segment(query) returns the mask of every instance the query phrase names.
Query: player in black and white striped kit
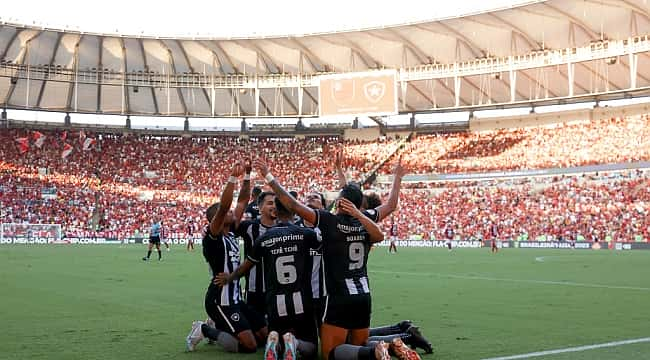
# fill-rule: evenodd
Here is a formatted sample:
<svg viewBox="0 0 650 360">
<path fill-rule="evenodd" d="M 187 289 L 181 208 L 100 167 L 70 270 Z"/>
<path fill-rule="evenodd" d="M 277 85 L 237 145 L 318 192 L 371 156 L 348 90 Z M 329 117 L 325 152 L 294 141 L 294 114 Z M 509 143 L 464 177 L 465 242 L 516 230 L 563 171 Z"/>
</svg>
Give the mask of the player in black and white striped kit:
<svg viewBox="0 0 650 360">
<path fill-rule="evenodd" d="M 244 257 L 248 257 L 252 250 L 255 241 L 275 224 L 275 195 L 271 192 L 263 192 L 258 196 L 257 203 L 259 216 L 251 220 L 242 221 L 236 229 L 235 234 L 242 237 L 244 244 Z M 250 271 L 246 273 L 246 303 L 262 316 L 265 314 L 265 303 L 263 271 L 261 266 L 254 266 Z"/>
<path fill-rule="evenodd" d="M 371 299 L 366 267 L 368 254 L 371 244 L 383 240 L 383 235 L 378 225 L 361 213 L 360 208 L 363 196 L 359 185 L 348 184 L 341 191 L 337 200 L 336 215 L 323 210 L 314 210 L 300 203 L 281 186 L 269 172 L 268 167 L 263 161 L 256 161 L 255 165 L 258 169 L 258 173 L 264 177 L 284 206 L 321 230 L 323 242 L 323 263 L 325 278 L 325 290 L 327 294 L 323 322 L 320 330 L 321 354 L 324 359 L 328 359 L 332 350 L 335 360 L 371 358 L 373 353 L 375 358 L 386 360 L 390 358 L 385 344 L 382 340 L 374 346 L 366 346 L 368 338 L 371 310 Z M 410 350 L 402 343 L 400 350 Z"/>
<path fill-rule="evenodd" d="M 193 351 L 198 343 L 205 337 L 215 341 L 223 346 L 228 352 L 256 352 L 258 340 L 263 341 L 268 333 L 264 319 L 257 316 L 241 299 L 240 287 L 238 282 L 221 287 L 211 281 L 205 296 L 205 308 L 208 315 L 215 323 L 215 328 L 200 321 L 195 321 L 186 341 L 188 351 Z M 240 258 L 239 244 L 231 230 L 236 218 L 230 208 L 232 202 L 234 185 L 244 170 L 241 165 L 236 164 L 221 197 L 221 203 L 214 204 L 207 209 L 206 216 L 209 222 L 203 241 L 203 254 L 209 265 L 211 274 L 226 273 L 232 272 L 239 266 Z M 238 214 L 243 213 L 243 208 L 235 210 Z"/>
<path fill-rule="evenodd" d="M 268 360 L 277 359 L 280 348 L 284 348 L 284 359 L 295 359 L 298 352 L 301 358 L 313 358 L 317 353 L 317 331 L 313 316 L 311 282 L 312 258 L 309 251 L 321 245 L 313 230 L 293 224 L 293 215 L 276 199 L 278 223 L 255 241 L 252 251 L 247 257 L 246 261 L 234 273 L 218 275 L 218 283 L 225 286 L 252 269 L 253 265 L 263 268 L 266 291 L 266 313 L 268 317 L 270 334 L 267 340 L 264 358 Z M 283 333 L 281 345 L 279 335 Z"/>
</svg>

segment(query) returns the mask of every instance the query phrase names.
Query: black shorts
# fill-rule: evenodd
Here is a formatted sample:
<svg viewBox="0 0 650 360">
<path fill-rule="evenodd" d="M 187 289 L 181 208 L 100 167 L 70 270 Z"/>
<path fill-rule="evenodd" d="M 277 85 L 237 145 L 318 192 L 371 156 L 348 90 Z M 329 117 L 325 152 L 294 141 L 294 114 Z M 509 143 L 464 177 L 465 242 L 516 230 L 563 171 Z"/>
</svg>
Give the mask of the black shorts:
<svg viewBox="0 0 650 360">
<path fill-rule="evenodd" d="M 370 294 L 362 294 L 358 295 L 350 295 L 336 296 L 328 295 L 325 300 L 325 305 L 323 319 L 323 323 L 346 329 L 364 329 L 369 328 L 371 315 L 371 298 Z"/>
<path fill-rule="evenodd" d="M 246 294 L 246 304 L 260 315 L 264 317 L 266 313 L 265 294 L 263 293 L 252 292 L 248 291 Z"/>
<path fill-rule="evenodd" d="M 219 305 L 220 301 L 220 297 L 214 296 L 218 292 L 208 290 L 205 300 L 205 308 L 208 315 L 215 323 L 216 328 L 236 336 L 243 331 L 250 330 L 256 332 L 266 326 L 266 322 L 264 318 L 259 315 L 244 303 L 240 303 L 227 306 L 223 306 Z"/>
<path fill-rule="evenodd" d="M 160 237 L 158 236 L 150 236 L 149 241 L 150 244 L 160 244 Z"/>
<path fill-rule="evenodd" d="M 313 313 L 309 312 L 302 313 L 304 314 L 279 317 L 269 317 L 269 331 L 276 331 L 281 335 L 290 332 L 298 339 L 318 344 L 318 331 L 316 322 Z"/>
</svg>

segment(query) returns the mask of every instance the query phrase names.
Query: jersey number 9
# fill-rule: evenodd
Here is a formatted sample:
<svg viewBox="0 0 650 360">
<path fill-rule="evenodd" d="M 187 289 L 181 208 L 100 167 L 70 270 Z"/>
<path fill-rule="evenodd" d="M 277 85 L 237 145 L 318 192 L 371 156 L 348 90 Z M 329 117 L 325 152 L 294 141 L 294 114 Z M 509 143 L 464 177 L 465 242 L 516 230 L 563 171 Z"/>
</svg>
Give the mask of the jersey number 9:
<svg viewBox="0 0 650 360">
<path fill-rule="evenodd" d="M 349 250 L 349 257 L 350 259 L 349 270 L 354 270 L 363 268 L 364 258 L 364 247 L 362 243 L 356 242 L 352 242 L 354 243 L 350 243 Z"/>
</svg>

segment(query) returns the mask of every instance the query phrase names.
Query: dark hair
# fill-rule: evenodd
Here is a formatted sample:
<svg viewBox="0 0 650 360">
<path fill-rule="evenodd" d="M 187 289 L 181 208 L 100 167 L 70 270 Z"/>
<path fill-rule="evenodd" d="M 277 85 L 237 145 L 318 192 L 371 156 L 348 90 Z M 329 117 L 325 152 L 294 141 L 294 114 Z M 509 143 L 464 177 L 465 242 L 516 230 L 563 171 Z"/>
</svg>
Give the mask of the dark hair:
<svg viewBox="0 0 650 360">
<path fill-rule="evenodd" d="M 275 197 L 275 203 L 276 211 L 278 216 L 290 217 L 294 215 L 294 213 L 290 210 L 285 207 L 279 199 L 279 197 Z"/>
<path fill-rule="evenodd" d="M 298 195 L 297 191 L 292 190 L 288 192 L 290 193 L 289 194 L 295 198 L 299 197 L 298 196 Z"/>
<path fill-rule="evenodd" d="M 319 192 L 314 192 L 319 195 L 321 200 L 321 203 L 324 209 L 327 205 L 326 204 L 326 200 L 323 194 Z"/>
<path fill-rule="evenodd" d="M 254 188 L 253 186 L 252 193 L 253 197 L 255 197 L 257 198 L 262 191 L 262 188 L 259 186 L 255 186 Z"/>
<path fill-rule="evenodd" d="M 349 183 L 344 186 L 340 192 L 340 196 L 352 202 L 356 206 L 354 207 L 360 208 L 362 204 L 363 195 L 359 186 L 355 183 Z"/>
<path fill-rule="evenodd" d="M 218 202 L 213 204 L 212 204 L 205 212 L 207 219 L 208 222 L 211 222 L 213 217 L 215 216 L 220 206 L 220 203 Z"/>
<path fill-rule="evenodd" d="M 377 193 L 375 192 L 370 192 L 368 193 L 363 195 L 364 197 L 366 207 L 364 208 L 369 209 L 373 209 L 378 207 L 382 205 L 382 203 L 381 199 Z"/>
<path fill-rule="evenodd" d="M 262 206 L 262 205 L 264 201 L 265 197 L 271 195 L 271 196 L 275 196 L 276 195 L 272 192 L 266 191 L 259 194 L 259 196 L 257 198 L 257 202 L 258 206 Z"/>
</svg>

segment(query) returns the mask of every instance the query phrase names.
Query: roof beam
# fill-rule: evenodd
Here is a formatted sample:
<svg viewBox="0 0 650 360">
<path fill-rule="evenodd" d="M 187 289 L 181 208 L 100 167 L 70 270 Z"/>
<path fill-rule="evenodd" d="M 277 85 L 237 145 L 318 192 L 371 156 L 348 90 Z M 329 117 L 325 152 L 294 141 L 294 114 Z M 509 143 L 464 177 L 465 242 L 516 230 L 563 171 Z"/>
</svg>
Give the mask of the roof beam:
<svg viewBox="0 0 650 360">
<path fill-rule="evenodd" d="M 334 45 L 349 48 L 353 54 L 356 53 L 367 68 L 369 69 L 382 67 L 383 65 L 378 61 L 371 56 L 365 51 L 348 39 L 341 36 L 342 39 L 344 39 L 344 43 L 338 42 L 325 37 L 321 39 Z M 371 66 L 370 62 L 375 62 L 374 66 Z"/>
<path fill-rule="evenodd" d="M 488 12 L 486 15 L 490 16 L 511 29 L 514 33 L 518 34 L 521 38 L 527 42 L 531 49 L 535 50 L 541 47 L 532 37 L 519 27 L 504 19 L 492 12 Z"/>
<path fill-rule="evenodd" d="M 232 60 L 230 56 L 228 54 L 218 42 L 219 41 L 213 41 L 214 45 L 219 49 L 236 73 L 241 74 L 240 70 L 238 68 Z M 266 110 L 267 114 L 271 114 L 272 113 L 270 109 L 260 95 L 260 100 L 259 98 L 260 103 L 264 108 Z M 238 102 L 240 106 L 240 114 L 244 115 L 243 107 L 242 109 L 241 104 L 238 100 Z M 234 88 L 233 91 L 233 96 L 237 96 L 235 95 L 234 94 Z"/>
<path fill-rule="evenodd" d="M 469 39 L 464 35 L 450 26 L 441 21 L 435 24 L 442 27 L 446 30 L 450 32 L 470 50 L 475 58 L 480 58 L 485 56 L 486 52 L 475 43 Z M 441 33 L 429 28 L 424 26 L 420 24 L 416 24 L 415 27 L 422 30 L 439 35 Z"/>
<path fill-rule="evenodd" d="M 144 48 L 143 39 L 141 38 L 137 38 L 137 41 L 140 47 L 142 53 L 143 61 L 147 77 L 149 80 L 149 89 L 151 90 L 151 94 L 153 99 L 154 107 L 155 110 L 154 115 L 160 115 L 160 113 L 156 95 L 155 93 L 155 89 L 151 81 L 151 77 L 147 60 L 146 52 Z"/>
<path fill-rule="evenodd" d="M 263 63 L 265 67 L 269 73 L 279 73 L 280 69 L 278 65 L 274 62 L 266 52 L 257 45 L 251 42 L 250 48 L 255 51 L 258 57 L 261 57 Z M 298 112 L 298 108 L 291 100 L 286 94 L 284 89 L 280 89 L 284 99 L 285 99 L 297 114 Z M 272 71 L 269 66 L 269 63 L 275 67 L 275 71 Z M 246 46 L 248 45 L 239 44 L 242 46 Z"/>
<path fill-rule="evenodd" d="M 128 73 L 127 60 L 126 52 L 126 48 L 123 37 L 119 37 L 122 53 L 123 66 L 124 80 L 124 84 L 126 81 L 126 74 Z M 123 85 L 124 103 L 124 109 L 127 114 L 131 113 L 130 112 L 130 97 L 129 88 Z"/>
<path fill-rule="evenodd" d="M 175 75 L 178 74 L 173 57 L 171 49 L 165 44 L 165 42 L 159 39 L 159 41 L 162 47 L 167 50 L 168 56 L 168 61 Z M 187 116 L 188 112 L 185 100 L 180 87 L 176 87 L 177 94 L 181 103 L 183 110 L 184 115 Z M 168 95 L 169 97 L 169 92 Z"/>
<path fill-rule="evenodd" d="M 600 38 L 599 34 L 593 30 L 589 28 L 587 24 L 570 14 L 565 11 L 560 9 L 555 6 L 551 5 L 547 2 L 541 2 L 540 4 L 549 8 L 558 13 L 564 17 L 570 20 L 570 22 L 578 26 L 584 30 L 593 40 L 599 40 Z M 603 35 L 607 35 L 604 32 Z"/>
<path fill-rule="evenodd" d="M 329 66 L 333 72 L 337 70 L 332 64 L 328 64 L 321 59 L 321 58 L 316 55 L 297 39 L 292 37 L 293 38 L 289 38 L 289 41 L 297 46 L 298 48 L 307 59 L 310 64 L 315 71 L 321 71 L 316 64 L 316 62 L 320 64 L 320 67 L 324 69 L 325 66 Z"/>
<path fill-rule="evenodd" d="M 177 44 L 179 47 L 189 68 L 192 73 L 197 73 L 195 69 L 194 69 L 187 53 L 182 43 L 182 42 L 177 39 L 176 40 Z M 204 95 L 207 104 L 210 106 L 211 102 L 207 93 L 207 91 L 205 88 L 201 87 L 201 91 Z"/>
<path fill-rule="evenodd" d="M 211 48 L 202 42 L 200 41 L 197 43 L 199 44 L 210 52 L 213 56 L 213 69 L 215 60 L 218 64 L 218 70 L 221 75 L 226 75 L 222 67 L 221 61 L 218 54 Z M 228 89 L 231 96 L 231 101 L 237 106 L 240 116 L 244 113 L 243 109 L 236 95 L 235 94 L 234 89 Z M 217 99 L 212 99 L 212 101 L 208 101 L 212 110 L 213 106 L 213 102 Z M 227 54 L 224 54 L 228 61 L 230 61 Z M 214 71 L 212 75 L 214 77 Z M 232 68 L 235 69 L 235 67 Z"/>
<path fill-rule="evenodd" d="M 85 35 L 81 34 L 78 39 L 76 45 L 75 43 L 75 48 L 73 56 L 73 61 L 71 65 L 75 79 L 78 75 L 78 70 L 79 52 L 80 44 Z M 75 88 L 76 81 L 74 81 L 69 84 L 67 99 L 66 111 L 72 110 L 72 105 L 73 95 L 74 91 L 78 91 Z"/>
<path fill-rule="evenodd" d="M 96 112 L 99 113 L 101 112 L 101 92 L 103 80 L 103 47 L 104 37 L 100 35 L 98 43 L 98 56 L 97 77 L 98 81 L 97 88 L 97 99 Z"/>
<path fill-rule="evenodd" d="M 54 61 L 59 48 L 60 48 L 61 41 L 64 33 L 62 32 L 58 32 L 57 37 L 57 39 L 48 63 L 50 67 L 47 71 L 51 71 L 51 67 L 54 64 Z M 47 81 L 48 80 L 44 80 L 39 91 L 38 100 L 37 98 L 36 108 L 40 108 L 41 106 L 41 102 L 43 97 L 44 91 Z"/>
<path fill-rule="evenodd" d="M 0 59 L 5 59 L 6 56 L 9 50 L 17 38 L 19 34 L 19 33 L 23 31 L 22 29 L 20 30 L 16 29 L 16 30 L 12 36 L 11 37 L 2 53 L 2 55 L 0 55 Z"/>
<path fill-rule="evenodd" d="M 23 64 L 27 56 L 31 42 L 34 39 L 40 35 L 44 31 L 38 31 L 35 35 L 26 40 L 25 45 L 19 54 L 18 59 L 15 63 L 19 65 Z M 10 100 L 17 85 L 17 80 L 16 83 L 11 83 L 8 91 L 5 97 L 3 104 L 7 105 L 9 100 Z"/>
</svg>

